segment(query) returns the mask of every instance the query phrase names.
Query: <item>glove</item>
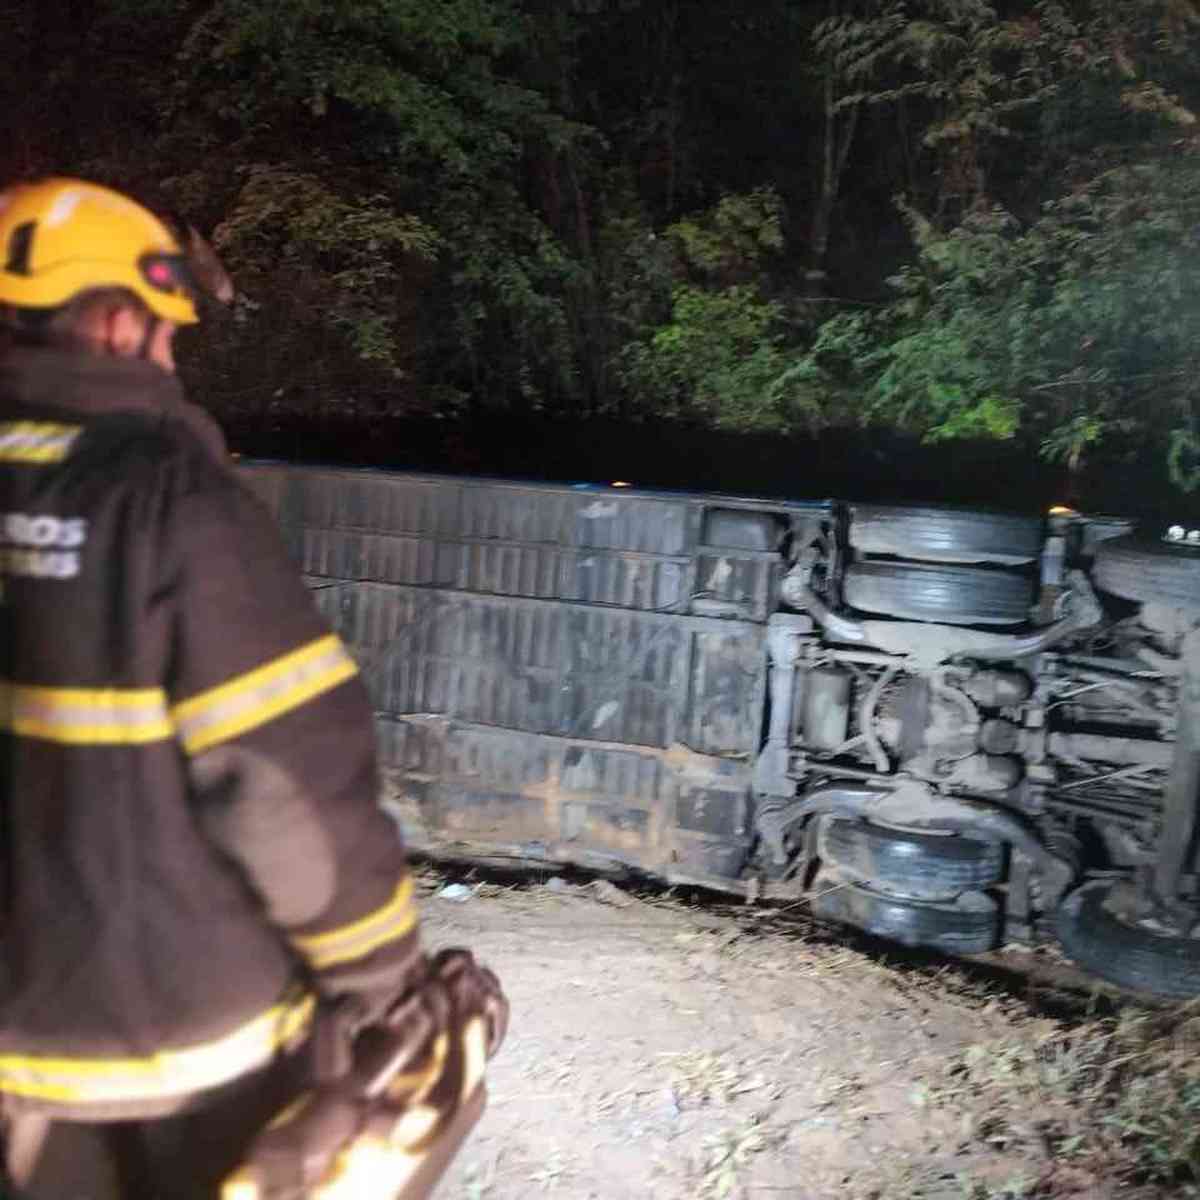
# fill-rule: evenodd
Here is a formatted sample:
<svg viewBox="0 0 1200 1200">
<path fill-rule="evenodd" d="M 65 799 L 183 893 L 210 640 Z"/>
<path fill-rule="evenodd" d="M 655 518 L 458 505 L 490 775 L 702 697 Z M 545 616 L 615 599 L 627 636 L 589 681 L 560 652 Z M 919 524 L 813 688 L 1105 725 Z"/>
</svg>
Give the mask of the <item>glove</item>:
<svg viewBox="0 0 1200 1200">
<path fill-rule="evenodd" d="M 489 968 L 477 964 L 469 951 L 462 949 L 448 949 L 437 953 L 430 966 L 430 974 L 448 992 L 455 1013 L 467 1016 L 478 1014 L 485 1020 L 487 1034 L 486 1049 L 487 1059 L 492 1058 L 499 1049 L 507 1033 L 510 1013 L 510 1006 L 496 976 Z"/>
<path fill-rule="evenodd" d="M 476 963 L 469 950 L 444 950 L 427 963 L 419 981 L 377 1019 L 361 1028 L 361 1008 L 353 1001 L 339 1001 L 320 1012 L 314 1043 L 316 1088 L 280 1116 L 254 1141 L 246 1163 L 224 1186 L 222 1200 L 315 1200 L 334 1188 L 343 1189 L 358 1170 L 372 1177 L 372 1193 L 385 1198 L 388 1178 L 400 1189 L 390 1194 L 406 1198 L 426 1195 L 483 1109 L 483 1067 L 504 1042 L 510 1010 L 495 974 Z"/>
</svg>

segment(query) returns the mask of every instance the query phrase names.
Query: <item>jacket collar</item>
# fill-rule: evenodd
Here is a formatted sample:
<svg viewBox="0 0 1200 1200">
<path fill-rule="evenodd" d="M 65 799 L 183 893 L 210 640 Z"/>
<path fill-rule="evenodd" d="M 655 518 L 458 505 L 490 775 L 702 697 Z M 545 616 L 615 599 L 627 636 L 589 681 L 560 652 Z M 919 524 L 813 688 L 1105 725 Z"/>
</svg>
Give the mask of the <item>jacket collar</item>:
<svg viewBox="0 0 1200 1200">
<path fill-rule="evenodd" d="M 180 380 L 153 364 L 140 359 L 106 357 L 62 348 L 12 347 L 0 357 L 0 410 L 13 405 L 64 410 L 80 415 L 139 413 L 164 423 L 182 423 L 221 461 L 229 460 L 224 437 L 215 421 L 199 407 L 186 401 Z"/>
</svg>

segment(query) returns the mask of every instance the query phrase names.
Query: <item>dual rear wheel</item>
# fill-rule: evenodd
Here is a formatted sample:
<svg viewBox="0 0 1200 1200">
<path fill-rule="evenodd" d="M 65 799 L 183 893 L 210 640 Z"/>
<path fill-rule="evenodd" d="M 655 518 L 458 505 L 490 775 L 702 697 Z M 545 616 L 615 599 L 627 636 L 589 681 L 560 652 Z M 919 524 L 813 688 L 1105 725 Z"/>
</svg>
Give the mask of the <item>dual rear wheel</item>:
<svg viewBox="0 0 1200 1200">
<path fill-rule="evenodd" d="M 1001 881 L 1004 868 L 1004 848 L 1001 844 L 959 836 L 883 826 L 860 820 L 825 818 L 817 841 L 824 871 L 811 905 L 816 915 L 837 923 L 853 925 L 875 935 L 913 947 L 923 946 L 958 955 L 981 953 L 998 945 L 1001 925 L 999 906 L 984 890 Z"/>
<path fill-rule="evenodd" d="M 1028 567 L 1039 555 L 1042 528 L 1037 518 L 930 507 L 894 508 L 862 504 L 850 506 L 848 542 L 859 557 L 844 569 L 843 602 L 857 610 L 909 620 L 960 625 L 1017 625 L 1028 619 L 1034 591 Z"/>
<path fill-rule="evenodd" d="M 1026 622 L 1033 597 L 1028 564 L 1039 556 L 1041 523 L 1033 518 L 929 507 L 896 507 L 858 504 L 849 507 L 848 542 L 856 557 L 842 572 L 843 603 L 861 612 L 937 624 L 1001 626 Z M 1002 925 L 1000 907 L 988 891 L 1004 877 L 1004 847 L 996 842 L 825 816 L 817 841 L 823 870 L 811 905 L 816 915 L 912 947 L 927 947 L 959 955 L 985 952 L 999 944 Z"/>
<path fill-rule="evenodd" d="M 843 599 L 852 609 L 909 620 L 960 625 L 1005 626 L 1025 622 L 1034 598 L 1031 564 L 1040 552 L 1041 528 L 1037 519 L 951 510 L 853 505 L 848 540 L 859 557 L 843 573 Z M 815 915 L 902 943 L 960 955 L 986 952 L 999 944 L 1003 925 L 998 904 L 987 891 L 1004 878 L 1004 847 L 996 842 L 874 825 L 860 820 L 826 818 L 818 840 L 825 882 L 812 899 Z M 1167 931 L 1129 916 L 1127 907 L 1113 901 L 1127 884 L 1097 879 L 1071 891 L 1059 906 L 1056 923 L 1064 949 L 1083 968 L 1120 986 L 1170 997 L 1192 998 L 1200 993 L 1200 939 Z M 1121 536 L 1099 543 L 1092 576 L 1102 590 L 1128 601 L 1200 613 L 1200 548 Z"/>
</svg>

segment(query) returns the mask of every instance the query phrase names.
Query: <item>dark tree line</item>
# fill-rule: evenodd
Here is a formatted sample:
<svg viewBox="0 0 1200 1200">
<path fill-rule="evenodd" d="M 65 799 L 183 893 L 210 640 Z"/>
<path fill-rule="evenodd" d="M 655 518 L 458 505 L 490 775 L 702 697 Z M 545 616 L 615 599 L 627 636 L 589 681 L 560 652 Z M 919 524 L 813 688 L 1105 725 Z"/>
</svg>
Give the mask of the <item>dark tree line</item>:
<svg viewBox="0 0 1200 1200">
<path fill-rule="evenodd" d="M 8 53 L 1 83 L 0 165 L 7 179 L 58 170 L 92 176 L 186 210 L 215 237 L 241 288 L 233 312 L 213 315 L 203 354 L 186 358 L 189 381 L 232 426 L 325 419 L 607 418 L 783 435 L 878 426 L 927 438 L 1007 440 L 1077 471 L 1099 454 L 1140 455 L 1185 491 L 1200 484 L 1200 427 L 1193 346 L 1200 317 L 1200 159 L 1194 106 L 1200 102 L 1200 16 L 1190 0 L 825 0 L 0 0 Z"/>
</svg>

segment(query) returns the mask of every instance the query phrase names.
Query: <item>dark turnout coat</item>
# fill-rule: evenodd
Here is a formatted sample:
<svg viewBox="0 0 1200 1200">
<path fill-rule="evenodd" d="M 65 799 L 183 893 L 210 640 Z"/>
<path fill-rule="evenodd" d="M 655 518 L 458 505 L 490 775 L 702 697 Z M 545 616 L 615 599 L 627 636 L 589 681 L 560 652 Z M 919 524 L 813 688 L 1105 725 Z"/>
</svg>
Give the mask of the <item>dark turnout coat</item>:
<svg viewBox="0 0 1200 1200">
<path fill-rule="evenodd" d="M 148 363 L 21 349 L 0 361 L 0 1088 L 8 1103 L 81 1119 L 163 1114 L 267 1062 L 306 1035 L 317 994 L 398 985 L 417 957 L 416 915 L 397 831 L 378 807 L 371 711 L 352 660 L 318 615 L 263 508 L 230 470 L 216 425 L 183 399 L 175 380 Z"/>
</svg>

